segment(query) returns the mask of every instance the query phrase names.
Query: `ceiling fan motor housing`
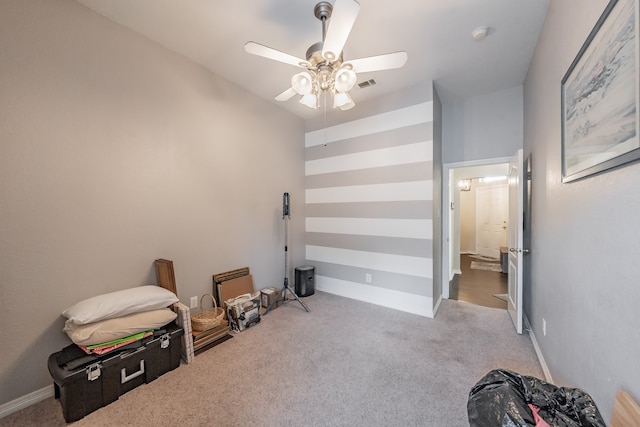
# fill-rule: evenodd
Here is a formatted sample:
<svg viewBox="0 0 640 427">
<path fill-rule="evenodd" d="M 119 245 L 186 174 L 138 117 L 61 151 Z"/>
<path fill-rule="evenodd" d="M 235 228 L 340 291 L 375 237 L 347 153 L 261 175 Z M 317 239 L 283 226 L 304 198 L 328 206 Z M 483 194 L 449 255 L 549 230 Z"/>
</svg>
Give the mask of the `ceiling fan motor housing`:
<svg viewBox="0 0 640 427">
<path fill-rule="evenodd" d="M 307 61 L 311 64 L 311 68 L 315 68 L 323 64 L 329 65 L 335 68 L 339 68 L 342 63 L 343 59 L 342 52 L 336 60 L 332 61 L 325 60 L 322 55 L 323 43 L 322 41 L 314 44 L 308 49 L 306 53 L 306 57 Z"/>
</svg>

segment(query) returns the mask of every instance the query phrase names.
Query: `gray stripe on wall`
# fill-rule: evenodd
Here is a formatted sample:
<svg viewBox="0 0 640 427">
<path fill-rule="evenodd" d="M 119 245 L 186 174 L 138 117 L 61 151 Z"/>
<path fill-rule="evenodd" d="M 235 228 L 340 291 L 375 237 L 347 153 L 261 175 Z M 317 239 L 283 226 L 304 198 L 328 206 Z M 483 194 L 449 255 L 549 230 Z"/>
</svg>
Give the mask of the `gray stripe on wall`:
<svg viewBox="0 0 640 427">
<path fill-rule="evenodd" d="M 398 291 L 421 296 L 431 296 L 432 283 L 432 279 L 414 276 L 360 268 L 307 260 L 308 265 L 313 265 L 315 268 L 315 274 L 356 283 Z M 369 284 L 365 279 L 367 273 L 372 275 L 372 280 Z"/>
<path fill-rule="evenodd" d="M 366 202 L 346 203 L 327 203 L 309 204 L 305 205 L 305 217 L 332 217 L 355 218 L 375 218 L 398 219 L 432 219 L 433 213 L 433 202 L 430 200 L 420 200 L 417 201 Z"/>
<path fill-rule="evenodd" d="M 305 235 L 305 243 L 310 245 L 364 251 L 427 258 L 432 258 L 432 253 L 433 241 L 430 239 L 416 239 L 392 237 L 325 233 L 307 232 Z"/>
<path fill-rule="evenodd" d="M 426 122 L 420 124 L 387 131 L 380 133 L 367 135 L 328 143 L 327 145 L 320 145 L 309 147 L 305 149 L 305 160 L 315 160 L 347 154 L 358 153 L 378 149 L 398 146 L 420 142 L 427 140 L 431 140 L 433 126 L 433 122 Z"/>
<path fill-rule="evenodd" d="M 370 184 L 409 182 L 427 180 L 432 180 L 433 173 L 433 163 L 429 161 L 399 165 L 372 168 L 306 176 L 305 179 L 305 188 L 308 189 Z"/>
</svg>

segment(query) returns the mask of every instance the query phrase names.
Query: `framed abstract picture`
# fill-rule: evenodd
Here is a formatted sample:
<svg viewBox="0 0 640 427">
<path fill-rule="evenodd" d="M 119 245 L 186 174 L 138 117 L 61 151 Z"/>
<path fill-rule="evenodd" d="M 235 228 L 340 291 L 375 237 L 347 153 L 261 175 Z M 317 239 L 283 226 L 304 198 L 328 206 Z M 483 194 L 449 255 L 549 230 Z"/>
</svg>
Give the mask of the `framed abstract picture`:
<svg viewBox="0 0 640 427">
<path fill-rule="evenodd" d="M 611 0 L 561 81 L 562 123 L 562 182 L 574 181 L 640 159 L 639 120 L 638 9 L 636 0 Z"/>
</svg>

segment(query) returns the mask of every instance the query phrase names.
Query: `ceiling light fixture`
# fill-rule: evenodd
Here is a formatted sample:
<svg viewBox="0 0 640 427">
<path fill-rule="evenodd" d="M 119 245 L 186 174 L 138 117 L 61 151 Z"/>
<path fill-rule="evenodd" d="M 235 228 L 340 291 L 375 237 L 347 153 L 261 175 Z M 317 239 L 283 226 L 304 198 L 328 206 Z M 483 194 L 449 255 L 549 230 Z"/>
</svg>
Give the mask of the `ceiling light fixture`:
<svg viewBox="0 0 640 427">
<path fill-rule="evenodd" d="M 351 64 L 343 64 L 343 59 L 341 53 L 338 57 L 333 51 L 324 51 L 324 41 L 310 47 L 307 53 L 308 66 L 306 71 L 297 74 L 292 77 L 291 86 L 296 93 L 302 96 L 300 103 L 314 109 L 318 108 L 320 96 L 324 94 L 333 97 L 333 107 L 345 110 L 352 108 L 355 104 L 348 92 L 352 89 L 357 80 L 356 74 L 353 70 Z M 323 36 L 326 36 L 328 21 L 331 15 L 332 7 L 331 3 L 321 2 L 316 5 L 314 12 L 316 16 L 323 24 Z M 348 34 L 349 27 L 345 34 L 340 36 L 345 39 Z"/>
<path fill-rule="evenodd" d="M 352 108 L 355 104 L 349 92 L 357 82 L 357 73 L 394 69 L 404 66 L 407 60 L 407 53 L 403 51 L 345 61 L 343 57 L 343 48 L 358 14 L 360 6 L 357 0 L 336 0 L 333 4 L 327 1 L 321 1 L 314 7 L 314 15 L 322 24 L 322 41 L 314 44 L 308 48 L 305 60 L 254 42 L 246 42 L 245 49 L 248 53 L 279 61 L 304 69 L 291 78 L 291 87 L 274 98 L 279 101 L 286 101 L 297 95 L 301 96 L 299 102 L 315 110 L 322 104 L 326 108 L 328 97 L 331 97 L 333 107 L 345 110 Z M 320 96 L 324 97 L 322 102 Z"/>
<path fill-rule="evenodd" d="M 324 65 L 315 69 L 311 69 L 294 75 L 291 80 L 291 86 L 296 93 L 302 96 L 299 102 L 311 108 L 318 108 L 320 96 L 322 93 L 329 94 L 333 99 L 333 107 L 345 110 L 351 108 L 355 105 L 351 97 L 348 92 L 352 89 L 356 82 L 357 78 L 355 73 L 347 67 L 339 68 L 335 69 L 332 65 Z"/>
<path fill-rule="evenodd" d="M 490 176 L 488 177 L 484 177 L 479 180 L 482 183 L 491 183 L 496 182 L 503 181 L 507 180 L 507 176 Z"/>
<path fill-rule="evenodd" d="M 473 39 L 477 41 L 481 41 L 485 39 L 489 34 L 491 28 L 487 26 L 480 26 L 472 31 L 471 34 Z"/>
</svg>

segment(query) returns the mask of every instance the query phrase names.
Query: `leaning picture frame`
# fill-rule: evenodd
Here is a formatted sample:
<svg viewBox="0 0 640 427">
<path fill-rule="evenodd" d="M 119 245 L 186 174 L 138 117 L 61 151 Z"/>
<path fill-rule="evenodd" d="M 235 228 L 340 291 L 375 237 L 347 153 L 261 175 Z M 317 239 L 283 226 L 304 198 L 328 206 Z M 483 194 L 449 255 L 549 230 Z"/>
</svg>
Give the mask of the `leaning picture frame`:
<svg viewBox="0 0 640 427">
<path fill-rule="evenodd" d="M 587 177 L 640 159 L 640 143 L 638 127 L 640 123 L 639 96 L 638 9 L 636 0 L 611 0 L 561 81 L 562 127 L 562 182 L 566 183 Z"/>
</svg>

